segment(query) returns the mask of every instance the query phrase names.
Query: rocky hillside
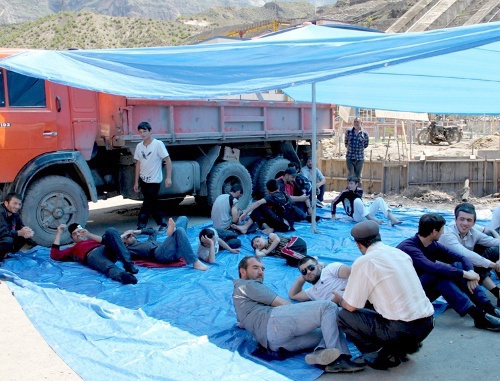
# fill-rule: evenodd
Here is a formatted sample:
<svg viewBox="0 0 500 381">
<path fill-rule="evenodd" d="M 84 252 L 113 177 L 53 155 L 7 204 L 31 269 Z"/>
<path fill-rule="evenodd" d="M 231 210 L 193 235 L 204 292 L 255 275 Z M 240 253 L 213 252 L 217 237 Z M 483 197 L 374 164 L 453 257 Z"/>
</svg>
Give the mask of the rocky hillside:
<svg viewBox="0 0 500 381">
<path fill-rule="evenodd" d="M 167 21 L 152 17 L 120 17 L 108 16 L 89 11 L 73 12 L 66 11 L 53 14 L 28 22 L 0 26 L 0 47 L 9 47 L 59 49 L 78 48 L 82 49 L 136 47 L 180 45 L 194 42 L 214 36 L 227 35 L 234 31 L 238 37 L 240 30 L 243 37 L 252 37 L 251 33 L 247 31 L 257 25 L 267 24 L 267 28 L 258 28 L 258 34 L 272 31 L 272 20 L 284 21 L 281 28 L 320 18 L 351 22 L 361 25 L 384 29 L 398 18 L 408 7 L 407 1 L 382 0 L 351 0 L 352 5 L 348 5 L 346 0 L 340 0 L 334 5 L 315 7 L 307 2 L 271 2 L 259 7 L 214 7 L 199 13 L 179 16 L 175 21 Z M 78 1 L 63 0 L 66 6 Z M 121 1 L 107 1 L 114 4 Z M 130 3 L 125 0 L 121 3 Z M 49 4 L 56 1 L 50 0 Z"/>
</svg>

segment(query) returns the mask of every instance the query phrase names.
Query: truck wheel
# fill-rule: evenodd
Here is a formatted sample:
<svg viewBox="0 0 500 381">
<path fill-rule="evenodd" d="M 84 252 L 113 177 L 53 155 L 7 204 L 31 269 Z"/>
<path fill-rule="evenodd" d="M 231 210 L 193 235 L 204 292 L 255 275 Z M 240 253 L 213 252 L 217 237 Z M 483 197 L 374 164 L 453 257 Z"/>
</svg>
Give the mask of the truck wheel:
<svg viewBox="0 0 500 381">
<path fill-rule="evenodd" d="M 290 161 L 281 157 L 277 157 L 270 160 L 266 163 L 262 169 L 259 177 L 258 186 L 259 193 L 261 197 L 265 196 L 267 192 L 266 185 L 267 181 L 278 178 L 283 175 L 284 171 L 288 168 Z"/>
<path fill-rule="evenodd" d="M 250 171 L 250 173 L 252 181 L 252 189 L 253 193 L 257 195 L 258 193 L 258 187 L 259 177 L 264 166 L 268 161 L 268 159 L 266 158 L 263 158 L 256 160 L 252 167 Z"/>
<path fill-rule="evenodd" d="M 240 208 L 243 209 L 247 206 L 251 199 L 252 183 L 250 175 L 246 168 L 241 164 L 237 162 L 223 162 L 216 165 L 209 174 L 207 186 L 208 188 L 208 202 L 210 206 L 214 203 L 216 198 L 220 195 L 225 193 L 229 193 L 231 186 L 238 183 L 243 187 L 243 194 L 238 202 Z"/>
<path fill-rule="evenodd" d="M 39 244 L 47 247 L 51 246 L 55 236 L 58 225 L 62 223 L 68 225 L 74 222 L 84 225 L 87 221 L 89 212 L 87 198 L 80 186 L 70 179 L 62 176 L 47 176 L 36 181 L 29 187 L 24 198 L 22 212 L 22 218 L 25 225 L 33 229 L 34 233 L 33 239 Z M 67 230 L 61 235 L 61 244 L 66 244 L 71 242 L 71 238 Z"/>
</svg>

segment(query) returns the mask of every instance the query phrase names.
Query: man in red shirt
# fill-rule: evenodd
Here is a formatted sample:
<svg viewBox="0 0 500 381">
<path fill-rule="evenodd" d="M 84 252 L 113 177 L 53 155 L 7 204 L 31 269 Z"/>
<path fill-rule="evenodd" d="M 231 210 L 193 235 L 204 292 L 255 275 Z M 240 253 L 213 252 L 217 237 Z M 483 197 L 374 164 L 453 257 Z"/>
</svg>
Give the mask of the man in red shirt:
<svg viewBox="0 0 500 381">
<path fill-rule="evenodd" d="M 130 254 L 125 246 L 117 229 L 113 228 L 108 228 L 102 237 L 91 233 L 78 224 L 74 223 L 69 225 L 68 229 L 75 244 L 67 249 L 60 250 L 60 237 L 66 226 L 65 224 L 59 224 L 57 231 L 50 253 L 50 257 L 55 260 L 64 261 L 74 261 L 79 262 L 93 269 L 102 273 L 108 277 L 124 284 L 137 284 L 137 279 L 133 274 L 138 273 L 138 270 L 133 264 L 130 258 Z M 114 264 L 118 260 L 122 261 L 125 271 Z"/>
<path fill-rule="evenodd" d="M 309 196 L 303 193 L 300 188 L 295 182 L 295 178 L 297 175 L 295 168 L 288 167 L 285 171 L 282 177 L 277 180 L 280 190 L 284 192 L 289 195 L 294 204 L 295 209 L 296 221 L 308 220 L 310 223 L 310 215 L 312 212 Z"/>
</svg>

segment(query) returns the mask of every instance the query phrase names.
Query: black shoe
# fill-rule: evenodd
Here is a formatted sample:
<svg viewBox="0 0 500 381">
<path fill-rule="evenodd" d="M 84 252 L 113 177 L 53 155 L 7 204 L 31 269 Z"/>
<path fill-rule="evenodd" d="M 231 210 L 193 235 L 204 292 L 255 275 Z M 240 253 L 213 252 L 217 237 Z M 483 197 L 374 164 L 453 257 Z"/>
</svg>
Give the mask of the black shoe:
<svg viewBox="0 0 500 381">
<path fill-rule="evenodd" d="M 400 360 L 399 356 L 395 356 L 391 353 L 387 352 L 382 349 L 373 356 L 366 356 L 364 360 L 366 365 L 367 365 L 374 369 L 381 370 L 386 370 L 393 367 L 396 367 L 401 364 L 401 360 Z"/>
<path fill-rule="evenodd" d="M 488 330 L 498 332 L 496 331 L 500 331 L 500 318 L 486 313 L 484 317 L 480 319 L 475 319 L 474 324 L 476 328 Z"/>
<path fill-rule="evenodd" d="M 127 273 L 133 274 L 137 274 L 139 271 L 135 265 L 133 263 L 129 262 L 129 263 L 124 264 L 124 268 Z"/>
<path fill-rule="evenodd" d="M 128 284 L 137 284 L 138 281 L 136 277 L 133 275 L 126 272 L 125 272 L 121 274 L 120 279 L 121 283 L 125 285 Z"/>
<path fill-rule="evenodd" d="M 166 225 L 161 225 L 158 230 L 158 234 L 162 234 L 166 233 L 167 229 L 168 226 Z"/>
<path fill-rule="evenodd" d="M 356 363 L 350 360 L 350 355 L 341 355 L 337 360 L 330 364 L 326 366 L 325 371 L 331 373 L 351 373 L 363 370 L 365 365 Z"/>
</svg>

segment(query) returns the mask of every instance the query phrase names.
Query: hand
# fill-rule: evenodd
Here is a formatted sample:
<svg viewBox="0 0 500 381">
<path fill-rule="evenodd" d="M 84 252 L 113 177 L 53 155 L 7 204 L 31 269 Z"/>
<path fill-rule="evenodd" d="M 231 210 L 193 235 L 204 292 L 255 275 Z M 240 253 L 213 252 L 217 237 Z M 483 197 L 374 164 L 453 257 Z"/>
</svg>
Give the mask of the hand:
<svg viewBox="0 0 500 381">
<path fill-rule="evenodd" d="M 337 304 L 339 304 L 342 300 L 342 296 L 336 292 L 334 291 L 331 292 L 333 296 L 334 297 L 330 300 L 333 302 Z"/>
<path fill-rule="evenodd" d="M 245 212 L 243 212 L 239 218 L 239 222 L 243 222 L 246 218 L 247 217 L 247 213 Z"/>
<path fill-rule="evenodd" d="M 476 280 L 470 280 L 467 282 L 467 286 L 470 292 L 473 293 L 476 288 L 479 284 L 480 283 Z"/>
<path fill-rule="evenodd" d="M 133 187 L 134 192 L 138 193 L 140 192 L 140 188 L 138 183 L 135 183 Z"/>
<path fill-rule="evenodd" d="M 231 248 L 228 250 L 232 253 L 240 253 L 240 249 L 235 249 Z"/>
<path fill-rule="evenodd" d="M 57 234 L 61 234 L 67 227 L 65 224 L 60 224 L 57 228 Z"/>
<path fill-rule="evenodd" d="M 201 236 L 200 240 L 203 245 L 204 246 L 208 246 L 206 245 L 213 247 L 214 245 L 214 241 L 206 236 Z"/>
<path fill-rule="evenodd" d="M 24 227 L 18 231 L 18 235 L 19 235 L 27 239 L 33 237 L 34 233 L 32 229 L 26 226 Z"/>
<path fill-rule="evenodd" d="M 500 272 L 500 261 L 496 263 L 494 263 L 494 267 L 493 268 L 496 272 Z"/>
<path fill-rule="evenodd" d="M 171 178 L 166 178 L 165 181 L 165 187 L 167 188 L 171 186 L 172 185 L 172 181 Z"/>
<path fill-rule="evenodd" d="M 469 271 L 463 271 L 463 277 L 469 281 L 479 281 L 480 279 L 479 274 L 478 274 L 472 270 L 467 270 Z"/>
</svg>

